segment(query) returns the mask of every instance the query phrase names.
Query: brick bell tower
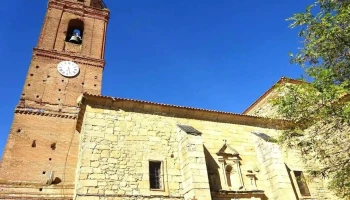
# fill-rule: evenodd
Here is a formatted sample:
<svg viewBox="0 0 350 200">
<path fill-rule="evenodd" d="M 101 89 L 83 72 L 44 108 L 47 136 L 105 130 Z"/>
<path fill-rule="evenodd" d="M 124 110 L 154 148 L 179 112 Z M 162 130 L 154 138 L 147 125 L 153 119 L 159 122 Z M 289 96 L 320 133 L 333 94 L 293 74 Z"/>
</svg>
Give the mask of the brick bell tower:
<svg viewBox="0 0 350 200">
<path fill-rule="evenodd" d="M 13 123 L 8 138 L 0 167 L 0 199 L 9 197 L 14 198 L 72 198 L 74 190 L 74 180 L 78 154 L 79 136 L 75 129 L 78 109 L 77 104 L 77 99 L 81 93 L 101 94 L 102 73 L 105 65 L 104 56 L 107 24 L 109 17 L 109 11 L 101 0 L 49 0 L 47 12 L 37 45 L 33 50 L 33 54 L 19 104 L 16 108 Z"/>
</svg>

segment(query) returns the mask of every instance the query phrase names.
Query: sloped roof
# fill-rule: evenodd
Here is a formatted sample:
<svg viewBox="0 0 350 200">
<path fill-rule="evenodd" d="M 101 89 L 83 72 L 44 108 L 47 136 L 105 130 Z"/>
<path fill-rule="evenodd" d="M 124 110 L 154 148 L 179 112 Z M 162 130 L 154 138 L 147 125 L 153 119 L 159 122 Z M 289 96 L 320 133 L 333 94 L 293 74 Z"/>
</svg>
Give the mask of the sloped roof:
<svg viewBox="0 0 350 200">
<path fill-rule="evenodd" d="M 220 111 L 205 109 L 182 106 L 151 102 L 117 97 L 104 96 L 100 95 L 84 93 L 81 97 L 79 102 L 80 106 L 80 112 L 78 118 L 78 123 L 77 130 L 79 130 L 84 115 L 85 109 L 86 104 L 94 105 L 98 105 L 110 107 L 118 107 L 123 109 L 136 111 L 139 112 L 149 112 L 162 115 L 170 115 L 176 117 L 221 122 L 255 126 L 260 127 L 279 129 L 286 129 L 290 127 L 295 125 L 292 121 L 284 119 L 275 119 L 271 118 L 240 114 L 236 113 Z"/>
<path fill-rule="evenodd" d="M 282 119 L 277 119 L 265 117 L 263 117 L 252 115 L 236 113 L 223 111 L 212 110 L 208 109 L 196 108 L 192 107 L 175 105 L 160 103 L 147 101 L 141 100 L 132 99 L 117 97 L 106 96 L 102 95 L 98 95 L 94 94 L 84 93 L 83 96 L 86 97 L 94 97 L 106 99 L 115 100 L 130 101 L 134 102 L 141 103 L 156 105 L 166 106 L 168 107 L 181 108 L 193 110 L 204 111 L 217 113 L 228 114 L 232 115 L 248 117 L 253 118 L 268 119 L 275 120 L 288 121 L 290 120 Z"/>
<path fill-rule="evenodd" d="M 246 114 L 251 110 L 267 96 L 273 91 L 276 87 L 277 86 L 282 83 L 288 83 L 299 84 L 304 82 L 299 80 L 288 78 L 283 76 L 274 84 L 264 93 L 253 103 L 245 110 L 242 113 L 242 114 Z"/>
</svg>

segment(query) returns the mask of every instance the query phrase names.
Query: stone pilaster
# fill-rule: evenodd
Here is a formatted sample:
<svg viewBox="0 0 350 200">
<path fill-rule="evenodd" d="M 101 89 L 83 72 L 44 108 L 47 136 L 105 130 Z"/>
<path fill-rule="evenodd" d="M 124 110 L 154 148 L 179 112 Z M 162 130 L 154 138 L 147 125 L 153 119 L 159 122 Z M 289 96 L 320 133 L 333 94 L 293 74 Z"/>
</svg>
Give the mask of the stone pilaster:
<svg viewBox="0 0 350 200">
<path fill-rule="evenodd" d="M 281 150 L 278 144 L 271 143 L 264 140 L 256 136 L 255 141 L 255 146 L 257 153 L 258 161 L 262 168 L 266 179 L 266 183 L 269 184 L 268 191 L 270 195 L 268 198 L 272 200 L 283 200 L 287 199 L 290 200 L 297 199 L 293 191 L 292 184 L 289 177 L 283 158 Z"/>
<path fill-rule="evenodd" d="M 183 131 L 179 131 L 178 136 L 179 145 L 180 161 L 181 170 L 183 177 L 183 181 L 182 186 L 185 200 L 197 199 L 206 200 L 211 200 L 211 197 L 207 170 L 205 162 L 205 157 L 203 149 L 203 141 L 201 136 L 197 136 L 188 134 Z"/>
</svg>

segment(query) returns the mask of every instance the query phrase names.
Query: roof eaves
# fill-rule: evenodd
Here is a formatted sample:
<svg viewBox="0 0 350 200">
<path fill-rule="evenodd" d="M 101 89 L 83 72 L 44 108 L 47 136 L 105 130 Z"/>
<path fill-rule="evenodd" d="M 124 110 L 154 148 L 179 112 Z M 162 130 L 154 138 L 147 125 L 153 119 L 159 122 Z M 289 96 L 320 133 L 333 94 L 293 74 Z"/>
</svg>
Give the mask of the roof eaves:
<svg viewBox="0 0 350 200">
<path fill-rule="evenodd" d="M 164 109 L 171 113 L 174 112 L 175 114 L 177 109 L 183 109 L 195 111 L 200 112 L 208 112 L 209 115 L 207 115 L 209 120 L 215 120 L 225 121 L 225 119 L 229 120 L 233 118 L 226 119 L 229 116 L 233 117 L 237 117 L 237 119 L 241 119 L 236 123 L 243 123 L 244 121 L 248 122 L 250 119 L 253 120 L 260 120 L 256 122 L 259 123 L 264 123 L 264 124 L 268 123 L 268 121 L 272 122 L 278 126 L 279 128 L 281 124 L 283 128 L 284 127 L 283 123 L 287 123 L 284 125 L 291 126 L 295 126 L 292 124 L 294 124 L 291 120 L 283 119 L 277 119 L 259 116 L 249 115 L 229 112 L 213 110 L 197 108 L 182 106 L 168 104 L 158 103 L 140 100 L 131 99 L 125 98 L 115 97 L 100 95 L 85 93 L 82 95 L 83 99 L 90 99 L 92 97 L 91 102 L 95 101 L 93 98 L 97 98 L 101 100 L 105 101 L 105 104 L 111 103 L 115 101 L 125 101 L 137 103 L 143 103 L 148 106 L 144 109 L 146 110 L 150 110 L 153 106 L 157 105 L 164 106 L 168 107 L 168 109 Z M 187 111 L 188 114 L 191 111 Z M 83 102 L 87 101 L 83 100 Z M 223 116 L 225 115 L 229 115 L 227 116 Z M 83 103 L 84 104 L 86 105 L 86 103 Z"/>
<path fill-rule="evenodd" d="M 141 103 L 145 103 L 155 105 L 159 105 L 172 107 L 177 108 L 183 108 L 188 109 L 201 111 L 205 111 L 217 113 L 228 114 L 240 116 L 244 116 L 257 118 L 261 118 L 272 119 L 272 118 L 261 117 L 252 115 L 248 115 L 244 114 L 230 112 L 213 110 L 207 109 L 198 108 L 183 106 L 168 104 L 153 102 L 146 101 L 142 100 L 138 100 L 125 98 L 115 97 L 100 95 L 91 94 L 87 93 L 84 93 L 84 96 L 88 97 L 88 96 L 92 97 L 96 97 L 108 99 L 115 100 L 120 100 L 131 101 Z M 278 120 L 280 120 L 279 118 Z"/>
</svg>

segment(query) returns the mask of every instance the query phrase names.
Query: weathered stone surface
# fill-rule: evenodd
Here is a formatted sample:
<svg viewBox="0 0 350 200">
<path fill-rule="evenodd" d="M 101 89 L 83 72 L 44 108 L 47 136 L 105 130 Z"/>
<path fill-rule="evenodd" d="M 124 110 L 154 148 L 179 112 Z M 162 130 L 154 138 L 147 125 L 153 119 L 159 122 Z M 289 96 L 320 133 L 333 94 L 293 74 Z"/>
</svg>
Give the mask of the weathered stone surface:
<svg viewBox="0 0 350 200">
<path fill-rule="evenodd" d="M 97 180 L 80 180 L 79 182 L 83 187 L 96 186 L 97 186 Z"/>
<path fill-rule="evenodd" d="M 80 151 L 85 153 L 81 156 L 85 159 L 90 158 L 90 168 L 81 168 L 80 173 L 85 175 L 79 177 L 78 183 L 88 180 L 95 180 L 99 182 L 78 184 L 78 186 L 92 192 L 96 192 L 95 189 L 88 190 L 98 185 L 98 194 L 113 195 L 129 198 L 137 194 L 139 199 L 144 199 L 157 197 L 164 199 L 190 199 L 194 196 L 201 200 L 230 200 L 215 193 L 210 193 L 210 187 L 212 191 L 225 190 L 235 190 L 240 189 L 248 192 L 240 195 L 240 199 L 251 199 L 252 195 L 257 199 L 265 199 L 264 195 L 270 199 L 292 199 L 294 192 L 284 163 L 290 163 L 288 158 L 282 155 L 280 148 L 261 139 L 255 133 L 263 133 L 274 137 L 279 134 L 279 130 L 211 121 L 199 120 L 160 115 L 149 113 L 120 110 L 114 110 L 107 107 L 103 109 L 111 111 L 105 112 L 95 111 L 92 105 L 88 113 L 99 113 L 99 124 L 92 128 L 101 131 L 102 137 L 93 137 L 89 140 L 82 140 Z M 224 143 L 233 148 L 239 153 L 239 168 L 233 168 L 230 180 L 235 181 L 229 185 L 227 181 L 226 169 L 219 160 L 223 157 L 216 154 L 222 148 Z M 156 161 L 161 162 L 161 190 L 151 190 L 149 166 L 150 161 Z M 192 126 L 201 132 L 202 136 L 197 136 L 186 133 L 177 127 L 177 124 L 184 124 Z M 310 182 L 310 189 L 312 193 L 319 194 L 320 188 L 316 189 Z M 264 190 L 265 193 L 254 196 L 250 190 Z M 88 132 L 81 132 L 81 138 L 87 137 Z M 234 163 L 232 159 L 227 161 Z M 238 172 L 241 176 L 235 176 Z M 252 173 L 255 178 L 251 179 Z"/>
</svg>

